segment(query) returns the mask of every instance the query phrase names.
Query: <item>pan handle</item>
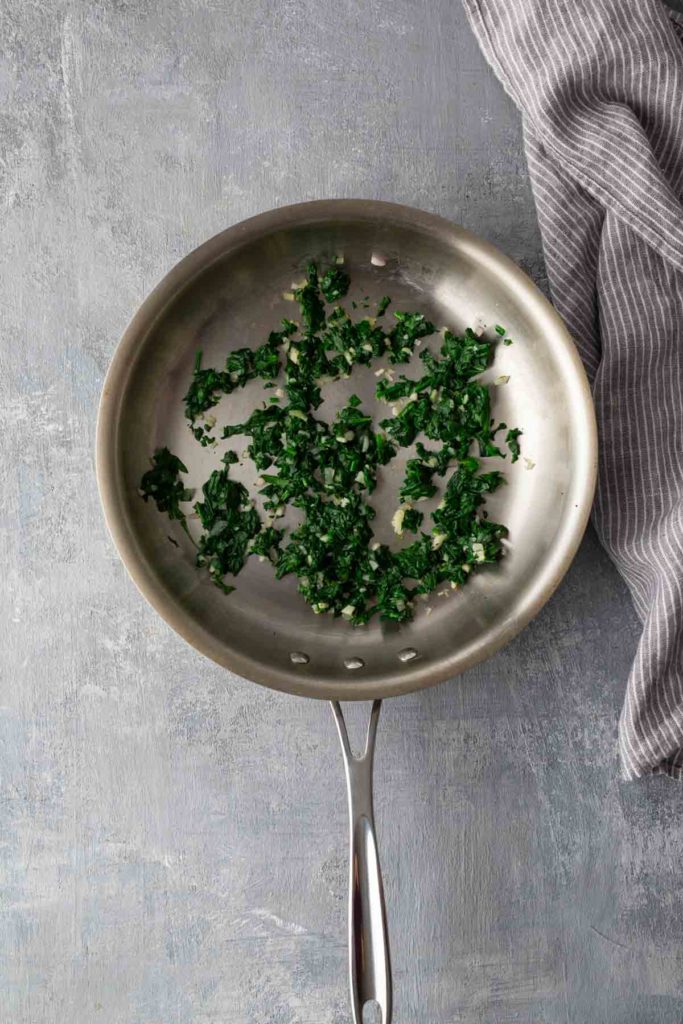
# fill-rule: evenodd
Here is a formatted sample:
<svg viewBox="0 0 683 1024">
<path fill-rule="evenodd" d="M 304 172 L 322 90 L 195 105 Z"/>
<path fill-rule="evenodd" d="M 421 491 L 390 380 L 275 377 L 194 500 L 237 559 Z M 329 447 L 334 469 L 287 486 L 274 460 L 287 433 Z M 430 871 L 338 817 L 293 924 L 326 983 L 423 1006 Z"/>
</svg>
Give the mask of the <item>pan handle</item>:
<svg viewBox="0 0 683 1024">
<path fill-rule="evenodd" d="M 342 747 L 347 785 L 350 825 L 349 938 L 349 957 L 350 983 L 354 1024 L 363 1024 L 363 1007 L 374 1000 L 381 1008 L 381 1024 L 392 1024 L 392 985 L 386 912 L 373 813 L 372 778 L 375 740 L 382 700 L 374 700 L 372 707 L 364 753 L 357 757 L 352 753 L 345 721 L 339 702 L 331 702 Z"/>
</svg>

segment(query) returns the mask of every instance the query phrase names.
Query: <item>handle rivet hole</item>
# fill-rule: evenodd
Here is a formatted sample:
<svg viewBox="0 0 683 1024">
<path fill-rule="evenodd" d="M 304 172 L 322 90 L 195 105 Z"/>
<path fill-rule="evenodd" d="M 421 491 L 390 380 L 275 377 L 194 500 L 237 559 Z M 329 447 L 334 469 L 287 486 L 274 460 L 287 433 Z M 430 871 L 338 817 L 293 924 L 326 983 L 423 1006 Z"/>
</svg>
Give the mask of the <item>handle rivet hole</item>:
<svg viewBox="0 0 683 1024">
<path fill-rule="evenodd" d="M 411 647 L 407 647 L 399 652 L 398 657 L 399 661 L 403 663 L 407 663 L 414 660 L 418 657 L 419 653 L 416 649 Z"/>
<path fill-rule="evenodd" d="M 352 671 L 358 670 L 364 667 L 365 663 L 362 658 L 356 657 L 351 657 L 344 659 L 344 665 L 347 670 Z"/>
</svg>

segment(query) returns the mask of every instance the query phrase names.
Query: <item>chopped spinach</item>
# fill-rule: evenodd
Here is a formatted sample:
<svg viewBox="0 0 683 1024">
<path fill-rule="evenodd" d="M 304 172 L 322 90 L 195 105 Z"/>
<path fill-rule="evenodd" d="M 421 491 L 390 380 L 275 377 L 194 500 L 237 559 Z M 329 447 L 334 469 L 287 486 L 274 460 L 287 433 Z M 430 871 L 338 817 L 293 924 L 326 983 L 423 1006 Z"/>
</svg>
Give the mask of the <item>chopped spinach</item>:
<svg viewBox="0 0 683 1024">
<path fill-rule="evenodd" d="M 289 336 L 296 331 L 296 324 L 289 321 L 283 321 L 283 329 L 279 332 L 272 332 L 266 342 L 254 350 L 246 348 L 239 349 L 229 354 L 226 360 L 225 369 L 221 371 L 211 368 L 202 368 L 202 351 L 197 352 L 191 383 L 184 399 L 186 416 L 192 425 L 199 416 L 217 404 L 223 394 L 228 394 L 257 377 L 272 381 L 277 377 L 280 371 L 280 363 L 278 349 Z M 202 441 L 195 428 L 195 438 Z"/>
<path fill-rule="evenodd" d="M 520 428 L 509 429 L 506 436 L 506 441 L 512 457 L 511 462 L 516 462 L 519 457 L 521 449 L 518 439 L 524 433 Z"/>
<path fill-rule="evenodd" d="M 312 335 L 323 326 L 325 319 L 324 305 L 320 297 L 317 269 L 315 263 L 309 263 L 307 270 L 307 279 L 305 284 L 294 291 L 294 297 L 299 305 L 302 318 L 308 335 Z"/>
<path fill-rule="evenodd" d="M 411 507 L 405 509 L 404 512 L 402 522 L 402 527 L 404 532 L 406 531 L 415 533 L 422 524 L 424 517 L 423 513 Z"/>
<path fill-rule="evenodd" d="M 420 459 L 410 459 L 407 463 L 404 481 L 399 492 L 399 497 L 402 501 L 409 500 L 418 500 L 432 497 L 438 489 L 431 481 L 435 470 Z"/>
<path fill-rule="evenodd" d="M 434 333 L 434 325 L 425 318 L 424 314 L 401 312 L 396 311 L 394 315 L 397 322 L 388 335 L 386 341 L 390 363 L 407 363 L 412 356 L 417 340 Z"/>
<path fill-rule="evenodd" d="M 170 519 L 178 521 L 187 532 L 186 514 L 180 509 L 180 502 L 191 501 L 192 493 L 186 489 L 179 478 L 179 474 L 188 472 L 187 468 L 178 457 L 171 453 L 167 447 L 156 449 L 151 459 L 152 468 L 143 475 L 140 485 L 140 493 L 144 500 L 153 499 L 159 511 L 167 514 Z"/>
<path fill-rule="evenodd" d="M 237 575 L 244 566 L 250 542 L 261 530 L 260 517 L 249 497 L 247 489 L 240 483 L 230 479 L 227 464 L 222 470 L 214 470 L 202 488 L 204 501 L 195 503 L 194 508 L 199 516 L 203 531 L 198 542 L 197 565 L 208 569 L 214 583 L 227 592 L 227 586 L 222 578 L 227 574 Z"/>
<path fill-rule="evenodd" d="M 490 364 L 496 343 L 506 332 L 496 325 L 497 339 L 487 340 L 468 329 L 460 336 L 445 329 L 438 355 L 426 348 L 420 354 L 422 374 L 413 379 L 387 370 L 376 386 L 376 396 L 393 407 L 378 431 L 357 395 L 352 395 L 330 423 L 316 417 L 325 382 L 349 376 L 355 367 L 385 356 L 393 364 L 409 362 L 418 344 L 436 330 L 421 312 L 396 311 L 389 330 L 377 324 L 391 302 L 387 295 L 378 301 L 376 317 L 356 320 L 337 302 L 349 292 L 349 274 L 337 264 L 320 274 L 315 262 L 308 265 L 304 282 L 287 297 L 298 302 L 301 326 L 286 318 L 260 347 L 231 350 L 222 369 L 204 368 L 199 351 L 185 401 L 185 413 L 195 439 L 203 446 L 214 445 L 215 416 L 204 416 L 224 396 L 258 378 L 271 390 L 282 375 L 281 386 L 242 422 L 223 426 L 221 438 L 243 435 L 248 439 L 246 453 L 260 474 L 257 485 L 266 520 L 262 520 L 245 485 L 230 476 L 230 467 L 239 461 L 236 452 L 228 450 L 202 487 L 202 498 L 193 505 L 200 525 L 196 561 L 225 594 L 235 589 L 225 578 L 237 576 L 251 554 L 271 563 L 277 578 L 295 574 L 299 591 L 315 612 L 342 616 L 355 625 L 366 624 L 374 614 L 399 623 L 412 617 L 416 596 L 427 594 L 445 580 L 455 587 L 465 584 L 474 569 L 501 559 L 506 528 L 489 520 L 484 505 L 486 496 L 505 482 L 500 471 L 481 472 L 479 458 L 504 456 L 494 439 L 507 426 L 492 419 L 489 388 L 477 378 Z M 408 459 L 399 494 L 400 507 L 393 519 L 396 534 L 414 533 L 416 539 L 398 551 L 374 541 L 375 510 L 367 500 L 376 487 L 379 469 L 415 442 L 415 456 Z M 141 482 L 140 495 L 189 530 L 182 504 L 193 498 L 180 479 L 187 467 L 166 448 L 160 448 Z M 425 515 L 411 504 L 435 497 L 438 477 L 448 477 L 441 501 L 431 515 L 431 531 L 422 533 Z M 508 429 L 505 441 L 514 463 L 519 458 L 521 429 Z M 292 509 L 298 526 L 275 526 Z M 437 446 L 428 448 L 419 438 L 421 434 Z M 325 302 L 334 306 L 326 315 Z"/>
<path fill-rule="evenodd" d="M 350 283 L 350 278 L 347 272 L 337 265 L 327 270 L 320 280 L 320 290 L 327 301 L 331 303 L 342 297 L 347 293 Z"/>
</svg>

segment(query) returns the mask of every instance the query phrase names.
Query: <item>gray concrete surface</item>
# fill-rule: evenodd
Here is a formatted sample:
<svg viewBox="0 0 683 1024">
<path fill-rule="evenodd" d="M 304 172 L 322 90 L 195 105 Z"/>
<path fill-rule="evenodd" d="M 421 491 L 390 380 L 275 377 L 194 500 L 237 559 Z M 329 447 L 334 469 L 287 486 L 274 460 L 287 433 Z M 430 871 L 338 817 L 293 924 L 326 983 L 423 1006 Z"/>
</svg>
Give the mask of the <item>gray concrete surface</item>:
<svg viewBox="0 0 683 1024">
<path fill-rule="evenodd" d="M 0 716 L 0 1023 L 5 1024 L 337 1024 L 348 1021 L 345 949 L 346 813 L 340 756 L 328 707 L 267 692 L 220 670 L 186 647 L 146 606 L 126 577 L 103 527 L 93 473 L 95 413 L 102 379 L 117 339 L 144 294 L 186 251 L 225 226 L 275 204 L 329 195 L 379 197 L 415 204 L 458 220 L 496 243 L 543 282 L 542 262 L 516 113 L 485 66 L 457 2 L 417 0 L 197 0 L 34 3 L 10 0 L 0 10 L 0 322 L 2 333 L 0 381 L 2 618 Z M 683 1019 L 681 788 L 660 778 L 626 786 L 617 780 L 615 725 L 638 629 L 627 593 L 591 534 L 568 577 L 540 618 L 493 661 L 438 689 L 386 704 L 377 758 L 377 804 L 393 942 L 397 1024 L 679 1024 Z"/>
</svg>

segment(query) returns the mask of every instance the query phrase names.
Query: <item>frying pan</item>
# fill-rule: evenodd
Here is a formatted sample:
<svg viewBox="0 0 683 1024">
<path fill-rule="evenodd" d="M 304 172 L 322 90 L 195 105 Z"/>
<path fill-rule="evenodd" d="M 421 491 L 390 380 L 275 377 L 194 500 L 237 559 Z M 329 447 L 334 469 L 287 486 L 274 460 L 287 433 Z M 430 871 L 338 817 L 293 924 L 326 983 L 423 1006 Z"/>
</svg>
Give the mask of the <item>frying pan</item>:
<svg viewBox="0 0 683 1024">
<path fill-rule="evenodd" d="M 410 208 L 376 201 L 334 200 L 299 204 L 264 213 L 222 232 L 185 257 L 144 301 L 117 348 L 104 385 L 97 431 L 97 474 L 106 520 L 122 560 L 144 596 L 179 634 L 210 659 L 258 683 L 295 694 L 331 700 L 344 755 L 350 815 L 349 959 L 354 1022 L 361 1024 L 366 1003 L 379 1003 L 384 1024 L 392 1019 L 392 990 L 387 926 L 372 807 L 372 763 L 381 699 L 440 683 L 489 656 L 518 633 L 547 601 L 569 566 L 583 535 L 593 497 L 596 469 L 596 427 L 588 384 L 574 345 L 556 312 L 524 273 L 489 244 L 442 218 Z M 510 382 L 494 388 L 494 417 L 523 428 L 523 459 L 503 466 L 508 482 L 487 500 L 489 514 L 510 528 L 507 555 L 498 565 L 475 574 L 464 589 L 430 596 L 408 625 L 374 622 L 356 630 L 342 619 L 314 615 L 297 592 L 295 579 L 274 580 L 272 567 L 252 558 L 239 577 L 237 593 L 225 598 L 194 565 L 194 549 L 180 527 L 139 499 L 138 485 L 153 449 L 166 444 L 188 467 L 187 487 L 199 487 L 219 461 L 217 451 L 198 447 L 186 426 L 182 403 L 197 349 L 203 350 L 205 366 L 222 366 L 229 349 L 259 344 L 293 308 L 283 298 L 311 258 L 327 263 L 342 253 L 351 276 L 353 297 L 373 303 L 388 293 L 395 309 L 421 310 L 436 324 L 460 330 L 469 325 L 505 325 L 514 344 L 496 347 L 494 366 L 483 379 Z M 332 385 L 320 414 L 329 417 L 355 391 L 378 419 L 387 412 L 374 399 L 374 365 Z M 405 461 L 398 457 L 385 470 L 373 498 L 379 541 L 396 541 L 389 526 Z M 365 751 L 354 757 L 339 701 L 373 699 Z M 220 423 L 242 421 L 264 395 L 256 382 L 222 400 L 215 412 Z M 248 485 L 255 481 L 245 464 L 236 474 Z"/>
</svg>

